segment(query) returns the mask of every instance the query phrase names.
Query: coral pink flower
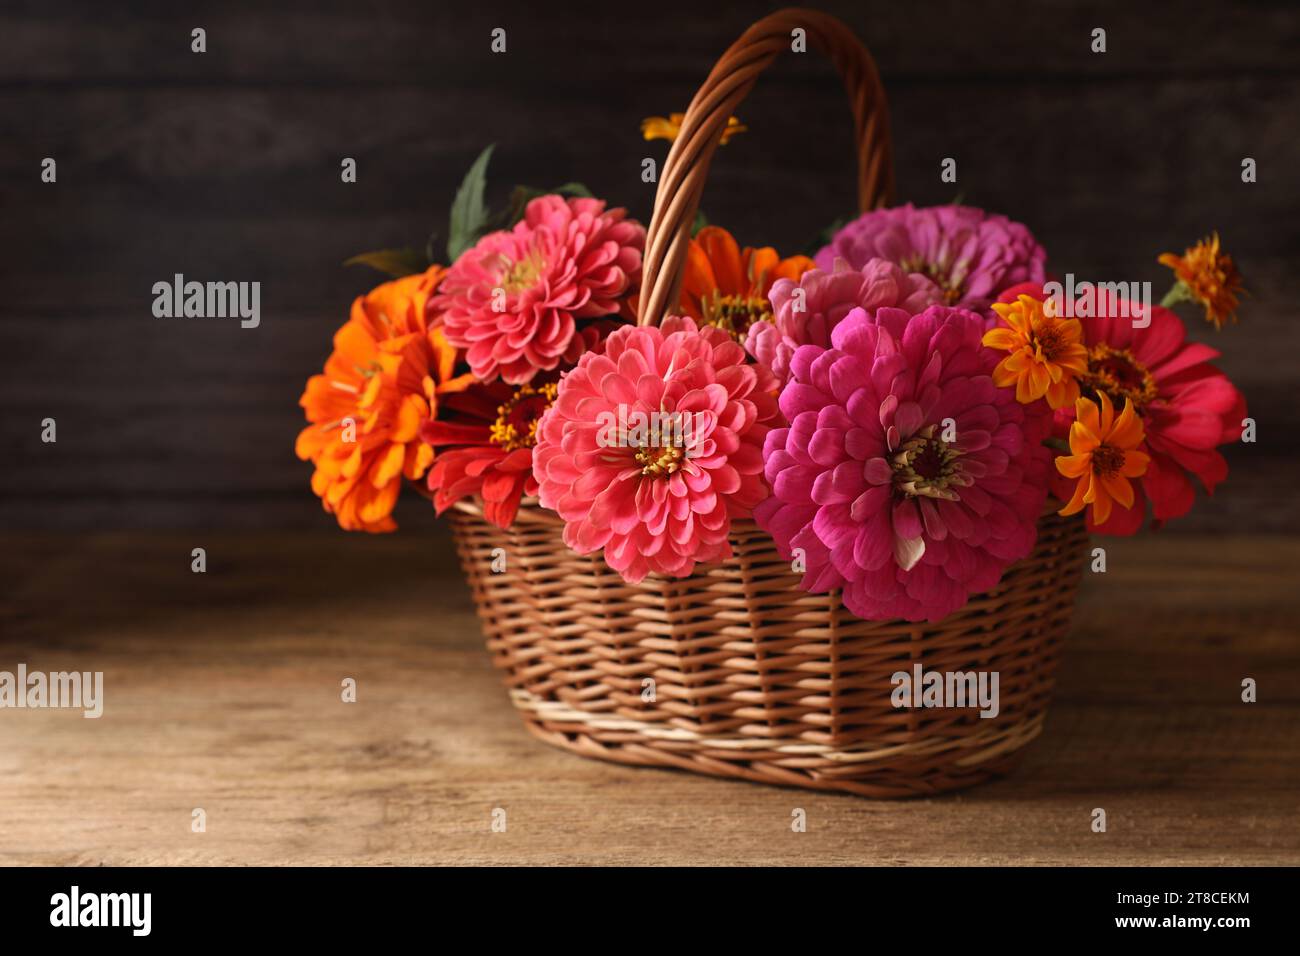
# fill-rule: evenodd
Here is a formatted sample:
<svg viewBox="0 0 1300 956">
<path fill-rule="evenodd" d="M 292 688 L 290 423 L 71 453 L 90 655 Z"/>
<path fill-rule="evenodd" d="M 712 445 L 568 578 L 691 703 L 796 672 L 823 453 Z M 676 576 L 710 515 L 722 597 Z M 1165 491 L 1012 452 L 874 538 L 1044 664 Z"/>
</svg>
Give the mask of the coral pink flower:
<svg viewBox="0 0 1300 956">
<path fill-rule="evenodd" d="M 533 458 L 541 505 L 556 511 L 565 520 L 564 541 L 571 549 L 584 554 L 603 548 L 606 562 L 634 584 L 651 572 L 683 577 L 699 564 L 730 556 L 728 535 L 732 519 L 746 516 L 768 492 L 762 478 L 762 443 L 777 412 L 770 373 L 747 363 L 743 348 L 717 327 L 698 328 L 690 318 L 668 317 L 661 327 L 623 327 L 609 336 L 602 353 L 587 352 L 561 380 L 556 401 L 540 420 Z"/>
<path fill-rule="evenodd" d="M 627 311 L 627 300 L 638 288 L 646 230 L 621 209 L 607 210 L 600 200 L 546 195 L 529 202 L 523 219 L 510 230 L 487 234 L 451 266 L 429 308 L 436 324 L 440 322 L 450 343 L 465 350 L 473 374 L 483 382 L 499 376 L 510 384 L 528 383 L 537 372 L 575 361 L 588 344 L 579 333 L 577 321 Z"/>
<path fill-rule="evenodd" d="M 973 207 L 950 205 L 917 209 L 911 205 L 871 211 L 844 226 L 814 258 L 819 268 L 828 269 L 836 258 L 845 258 L 852 267 L 860 267 L 876 256 L 894 262 L 907 272 L 920 272 L 934 280 L 943 292 L 945 304 L 982 312 L 1009 286 L 1028 281 L 1045 282 L 1045 252 L 1024 225 Z"/>
<path fill-rule="evenodd" d="M 769 296 L 773 310 L 773 318 L 751 324 L 745 343 L 746 349 L 761 364 L 772 370 L 781 387 L 788 381 L 790 360 L 799 345 L 810 344 L 829 347 L 833 328 L 854 308 L 862 308 L 871 316 L 881 307 L 899 307 L 911 314 L 920 313 L 925 307 L 942 301 L 942 294 L 934 283 L 919 273 L 906 273 L 895 264 L 882 259 L 872 259 L 859 269 L 852 268 L 843 260 L 836 261 L 834 271 L 809 270 L 796 282 L 784 277 L 774 282 Z"/>
<path fill-rule="evenodd" d="M 1218 368 L 1210 363 L 1221 354 L 1207 345 L 1186 341 L 1186 330 L 1180 318 L 1169 309 L 1152 305 L 1149 327 L 1134 327 L 1140 306 L 1099 293 L 1090 318 L 1078 302 L 1071 311 L 1081 317 L 1089 370 L 1078 379 L 1083 396 L 1094 399 L 1104 392 L 1115 408 L 1122 408 L 1126 399 L 1132 400 L 1145 432 L 1145 442 L 1138 448 L 1151 457 L 1146 472 L 1135 483 L 1135 499 L 1131 507 L 1114 506 L 1106 523 L 1096 524 L 1089 513 L 1089 530 L 1105 534 L 1132 535 L 1143 526 L 1149 499 L 1155 527 L 1186 514 L 1195 501 L 1194 475 L 1209 494 L 1227 476 L 1228 467 L 1217 446 L 1240 439 L 1246 412 L 1245 399 Z M 1056 412 L 1056 435 L 1067 436 L 1075 411 L 1067 407 Z M 1055 474 L 1052 493 L 1068 502 L 1073 482 Z M 1024 293 L 1043 299 L 1042 285 L 1028 285 L 1006 291 L 1003 298 Z"/>
<path fill-rule="evenodd" d="M 1020 405 L 1011 390 L 996 387 L 990 377 L 1000 355 L 980 343 L 986 324 L 979 314 L 933 305 L 915 317 L 900 309 L 880 308 L 874 319 L 855 309 L 832 331 L 832 348 L 805 344 L 793 354 L 790 382 L 781 393 L 780 407 L 791 426 L 770 430 L 764 448 L 765 472 L 773 494 L 755 509 L 755 520 L 772 534 L 784 558 L 801 548 L 807 564 L 802 587 L 816 593 L 842 588 L 844 605 L 863 619 L 937 620 L 961 607 L 971 595 L 994 587 L 1008 564 L 1027 555 L 1036 541 L 1037 521 L 1045 502 L 1051 455 L 1041 443 L 1051 427 L 1046 404 Z"/>
</svg>

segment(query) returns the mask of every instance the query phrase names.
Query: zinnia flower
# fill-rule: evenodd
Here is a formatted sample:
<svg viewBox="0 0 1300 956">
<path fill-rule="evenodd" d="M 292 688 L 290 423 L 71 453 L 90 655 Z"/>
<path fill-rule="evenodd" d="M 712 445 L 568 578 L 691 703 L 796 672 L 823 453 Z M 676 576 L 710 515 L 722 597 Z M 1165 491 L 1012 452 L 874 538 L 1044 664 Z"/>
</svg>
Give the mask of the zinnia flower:
<svg viewBox="0 0 1300 956">
<path fill-rule="evenodd" d="M 1206 320 L 1220 330 L 1225 321 L 1237 322 L 1236 310 L 1239 294 L 1244 294 L 1242 279 L 1231 257 L 1220 250 L 1220 240 L 1217 232 L 1186 250 L 1182 257 L 1167 252 L 1159 256 L 1158 261 L 1174 270 L 1177 282 L 1161 303 L 1167 307 L 1181 301 L 1196 301 L 1204 307 Z"/>
<path fill-rule="evenodd" d="M 1017 400 L 1025 404 L 1046 397 L 1049 406 L 1054 409 L 1071 406 L 1079 396 L 1077 377 L 1087 371 L 1088 354 L 1082 343 L 1082 327 L 1077 319 L 1056 317 L 1045 302 L 1023 293 L 1015 301 L 994 303 L 991 307 L 1005 325 L 988 330 L 983 337 L 983 345 L 1012 353 L 1000 361 L 994 372 L 994 383 L 1000 387 L 1015 386 Z"/>
<path fill-rule="evenodd" d="M 538 486 L 531 469 L 539 419 L 555 398 L 557 385 L 554 381 L 513 387 L 501 382 L 486 384 L 476 383 L 460 394 L 449 396 L 441 403 L 439 417 L 425 422 L 419 434 L 437 453 L 427 481 L 438 515 L 463 497 L 481 495 L 486 519 L 501 528 L 508 528 L 514 522 L 523 495 L 537 495 Z"/>
<path fill-rule="evenodd" d="M 833 330 L 852 309 L 862 308 L 871 316 L 881 307 L 899 307 L 913 315 L 941 301 L 941 293 L 935 284 L 918 273 L 908 274 L 892 262 L 874 258 L 859 270 L 850 268 L 844 260 L 837 260 L 835 271 L 809 270 L 796 280 L 781 277 L 772 286 L 769 296 L 774 318 L 756 321 L 750 327 L 745 340 L 745 348 L 761 364 L 771 369 L 782 388 L 789 379 L 790 358 L 800 345 L 808 344 L 829 347 Z"/>
<path fill-rule="evenodd" d="M 1103 393 L 1117 409 L 1130 400 L 1143 427 L 1145 442 L 1139 450 L 1150 456 L 1150 463 L 1138 482 L 1132 507 L 1113 506 L 1108 520 L 1099 523 L 1089 511 L 1088 530 L 1105 534 L 1132 535 L 1143 526 L 1149 498 L 1155 526 L 1186 514 L 1195 502 L 1193 475 L 1210 494 L 1227 475 L 1227 463 L 1216 447 L 1240 439 L 1246 407 L 1244 398 L 1219 369 L 1210 363 L 1221 354 L 1207 345 L 1186 341 L 1186 329 L 1177 315 L 1165 307 L 1151 305 L 1149 326 L 1136 328 L 1133 321 L 1143 308 L 1098 289 L 1093 316 L 1082 321 L 1088 368 L 1078 379 L 1082 396 L 1097 402 Z M 1066 407 L 1056 411 L 1055 434 L 1065 437 L 1074 418 L 1074 409 Z M 1072 498 L 1073 484 L 1058 477 L 1054 479 L 1053 493 L 1063 501 Z M 1043 299 L 1042 286 L 1008 289 L 1003 298 L 1027 294 Z"/>
<path fill-rule="evenodd" d="M 1128 480 L 1145 474 L 1150 459 L 1146 453 L 1138 450 L 1144 439 L 1142 424 L 1136 413 L 1131 399 L 1126 399 L 1123 411 L 1117 417 L 1108 395 L 1102 391 L 1098 396 L 1099 404 L 1087 398 L 1079 398 L 1076 404 L 1076 416 L 1069 433 L 1070 456 L 1058 456 L 1055 460 L 1057 470 L 1064 478 L 1077 480 L 1073 495 L 1059 513 L 1063 515 L 1075 514 L 1090 505 L 1092 522 L 1102 526 L 1109 519 L 1113 502 L 1124 508 L 1131 508 L 1135 499 L 1134 489 Z"/>
<path fill-rule="evenodd" d="M 853 268 L 860 268 L 873 258 L 884 258 L 897 264 L 905 271 L 923 273 L 940 287 L 946 304 L 983 313 L 1004 289 L 1025 281 L 1044 282 L 1046 253 L 1023 224 L 972 207 L 953 205 L 917 209 L 911 205 L 871 211 L 844 226 L 815 258 L 819 268 L 829 269 L 836 258 L 845 258 Z"/>
<path fill-rule="evenodd" d="M 807 256 L 794 256 L 784 259 L 771 247 L 741 249 L 732 235 L 720 227 L 706 226 L 689 242 L 683 277 L 679 310 L 698 323 L 720 327 L 739 342 L 743 342 L 752 323 L 772 317 L 772 307 L 768 293 L 779 278 L 796 279 L 814 265 Z"/>
<path fill-rule="evenodd" d="M 299 434 L 296 445 L 297 456 L 316 465 L 311 484 L 326 511 L 334 514 L 343 529 L 384 532 L 396 529 L 391 515 L 403 478 L 420 479 L 433 459 L 433 450 L 418 440 L 419 428 L 435 411 L 440 398 L 468 387 L 470 375 L 452 376 L 457 354 L 438 330 L 425 327 L 426 302 L 444 272 L 436 265 L 425 273 L 387 282 L 354 302 L 349 320 L 334 336 L 334 351 L 326 362 L 324 374 L 311 377 L 299 402 L 311 424 Z"/>
<path fill-rule="evenodd" d="M 663 139 L 672 142 L 679 136 L 681 127 L 685 117 L 685 113 L 671 113 L 668 118 L 655 116 L 644 119 L 641 125 L 641 130 L 645 140 Z M 748 127 L 744 126 L 737 117 L 731 116 L 721 136 L 720 144 L 725 146 L 732 137 L 748 131 Z"/>
<path fill-rule="evenodd" d="M 768 493 L 762 478 L 762 443 L 777 410 L 769 374 L 747 362 L 742 347 L 723 332 L 682 317 L 667 317 L 661 327 L 622 327 L 609 337 L 602 353 L 588 352 L 560 381 L 557 399 L 541 420 L 533 461 L 541 505 L 554 510 L 565 520 L 564 541 L 574 551 L 587 554 L 603 548 L 606 562 L 629 582 L 640 582 L 648 573 L 687 576 L 695 565 L 730 557 L 729 529 L 734 518 L 744 517 Z"/>
<path fill-rule="evenodd" d="M 528 202 L 523 219 L 510 230 L 490 233 L 462 255 L 449 270 L 430 306 L 451 344 L 467 349 L 466 358 L 476 378 L 486 382 L 498 376 L 510 384 L 525 384 L 539 372 L 576 361 L 588 343 L 579 332 L 578 320 L 620 313 L 632 317 L 628 301 L 639 285 L 645 229 L 621 209 L 607 210 L 601 200 L 546 195 Z"/>
<path fill-rule="evenodd" d="M 968 311 L 933 305 L 915 317 L 900 309 L 880 308 L 873 319 L 855 309 L 832 332 L 832 348 L 804 344 L 793 354 L 791 381 L 780 394 L 780 408 L 791 425 L 770 431 L 764 448 L 765 472 L 774 493 L 755 509 L 755 520 L 772 535 L 783 558 L 801 548 L 807 565 L 802 587 L 814 593 L 842 587 L 844 604 L 862 619 L 938 620 L 962 606 L 971 595 L 994 587 L 1008 564 L 1029 554 L 1036 540 L 1036 523 L 1045 502 L 1050 455 L 1040 443 L 1050 429 L 1050 414 L 1042 403 L 1024 405 L 991 381 L 998 354 L 981 345 L 984 318 Z"/>
</svg>

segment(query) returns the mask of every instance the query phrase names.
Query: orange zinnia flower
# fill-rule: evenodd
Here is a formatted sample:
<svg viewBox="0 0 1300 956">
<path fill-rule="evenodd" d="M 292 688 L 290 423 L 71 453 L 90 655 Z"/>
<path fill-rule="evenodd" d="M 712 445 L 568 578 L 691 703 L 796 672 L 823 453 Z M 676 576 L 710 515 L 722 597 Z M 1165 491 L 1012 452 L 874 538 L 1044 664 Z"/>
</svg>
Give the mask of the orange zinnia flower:
<svg viewBox="0 0 1300 956">
<path fill-rule="evenodd" d="M 1056 469 L 1067 478 L 1079 479 L 1072 498 L 1060 511 L 1061 515 L 1075 514 L 1091 504 L 1093 523 L 1100 525 L 1109 519 L 1113 502 L 1128 510 L 1134 504 L 1134 489 L 1128 480 L 1145 474 L 1150 460 L 1149 455 L 1136 449 L 1144 443 L 1144 428 L 1131 399 L 1126 399 L 1123 411 L 1115 417 L 1113 405 L 1105 392 L 1099 392 L 1100 407 L 1090 399 L 1080 397 L 1076 403 L 1076 418 L 1069 433 L 1070 456 L 1056 456 Z"/>
<path fill-rule="evenodd" d="M 1186 250 L 1182 257 L 1167 252 L 1159 256 L 1158 261 L 1172 269 L 1178 281 L 1161 303 L 1167 308 L 1178 301 L 1196 301 L 1204 307 L 1206 319 L 1220 329 L 1225 320 L 1235 322 L 1239 294 L 1244 294 L 1243 281 L 1231 257 L 1220 250 L 1220 240 L 1217 232 Z"/>
<path fill-rule="evenodd" d="M 1027 295 L 1018 295 L 1016 302 L 991 304 L 1006 326 L 990 329 L 983 337 L 983 345 L 1011 353 L 998 364 L 993 373 L 994 383 L 1000 387 L 1016 386 L 1016 399 L 1022 403 L 1029 403 L 1045 396 L 1051 409 L 1063 408 L 1076 401 L 1080 394 L 1077 377 L 1088 371 L 1088 352 L 1083 343 L 1082 325 L 1078 320 L 1059 318 L 1039 300 Z"/>
<path fill-rule="evenodd" d="M 645 140 L 663 139 L 673 142 L 678 138 L 685 113 L 672 113 L 667 118 L 656 116 L 647 118 L 642 121 L 641 130 Z M 720 144 L 725 146 L 732 137 L 749 130 L 733 115 L 728 120 L 721 137 Z"/>
<path fill-rule="evenodd" d="M 774 282 L 781 278 L 796 280 L 814 266 L 813 259 L 800 255 L 782 259 L 772 247 L 741 249 L 731 234 L 721 227 L 705 226 L 689 243 L 678 310 L 697 321 L 721 327 L 742 343 L 750 326 L 756 321 L 772 318 L 772 308 L 768 295 Z"/>
<path fill-rule="evenodd" d="M 385 283 L 354 302 L 350 318 L 334 336 L 334 350 L 325 365 L 324 374 L 311 377 L 300 400 L 310 425 L 297 436 L 296 455 L 315 464 L 311 487 L 344 529 L 384 532 L 396 529 L 391 514 L 404 477 L 414 480 L 422 476 L 433 460 L 433 450 L 418 439 L 420 426 L 435 413 L 438 395 L 465 389 L 473 379 L 471 375 L 452 376 L 457 354 L 438 329 L 427 328 L 425 306 L 444 271 L 436 265 L 424 273 Z"/>
</svg>

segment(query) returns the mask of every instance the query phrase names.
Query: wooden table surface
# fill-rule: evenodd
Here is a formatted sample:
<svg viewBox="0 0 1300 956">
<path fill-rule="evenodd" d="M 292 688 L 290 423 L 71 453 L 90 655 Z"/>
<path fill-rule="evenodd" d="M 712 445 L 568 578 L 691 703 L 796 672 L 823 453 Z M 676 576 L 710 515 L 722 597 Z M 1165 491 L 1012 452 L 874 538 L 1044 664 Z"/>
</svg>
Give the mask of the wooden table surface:
<svg viewBox="0 0 1300 956">
<path fill-rule="evenodd" d="M 0 670 L 102 670 L 106 709 L 98 721 L 69 710 L 0 710 L 0 864 L 500 864 L 505 863 L 792 864 L 1236 864 L 1300 862 L 1300 587 L 1300 542 L 1288 538 L 1155 536 L 1108 543 L 1108 573 L 1087 578 L 1047 728 L 1014 775 L 962 794 L 908 801 L 883 802 L 599 763 L 550 748 L 526 735 L 481 645 L 471 607 L 445 541 L 408 533 L 380 538 L 311 534 L 5 535 L 0 553 Z M 207 548 L 208 573 L 190 572 L 191 548 Z M 1240 702 L 1242 678 L 1257 680 L 1259 703 Z M 358 702 L 341 702 L 341 681 L 356 679 Z M 807 833 L 791 832 L 792 809 L 807 811 Z M 1090 831 L 1095 807 L 1108 812 L 1107 833 Z M 507 832 L 492 832 L 493 809 L 507 810 Z M 206 832 L 191 832 L 193 809 L 206 812 Z"/>
</svg>

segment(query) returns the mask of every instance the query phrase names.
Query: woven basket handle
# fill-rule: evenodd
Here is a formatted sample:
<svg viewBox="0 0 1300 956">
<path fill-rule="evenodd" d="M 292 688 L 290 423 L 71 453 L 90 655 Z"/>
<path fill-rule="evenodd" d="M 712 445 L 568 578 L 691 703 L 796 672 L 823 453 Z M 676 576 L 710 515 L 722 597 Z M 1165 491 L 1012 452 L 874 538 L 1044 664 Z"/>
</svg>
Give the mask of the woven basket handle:
<svg viewBox="0 0 1300 956">
<path fill-rule="evenodd" d="M 844 82 L 853 110 L 857 151 L 859 207 L 864 212 L 889 202 L 894 185 L 887 102 L 874 60 L 852 31 L 834 16 L 806 9 L 786 8 L 757 21 L 723 54 L 687 108 L 680 130 L 662 170 L 646 240 L 638 324 L 657 324 L 668 308 L 677 301 L 688 243 L 709 166 L 727 123 L 763 71 L 782 50 L 790 49 L 794 28 L 805 29 L 808 42 L 828 56 Z"/>
</svg>

